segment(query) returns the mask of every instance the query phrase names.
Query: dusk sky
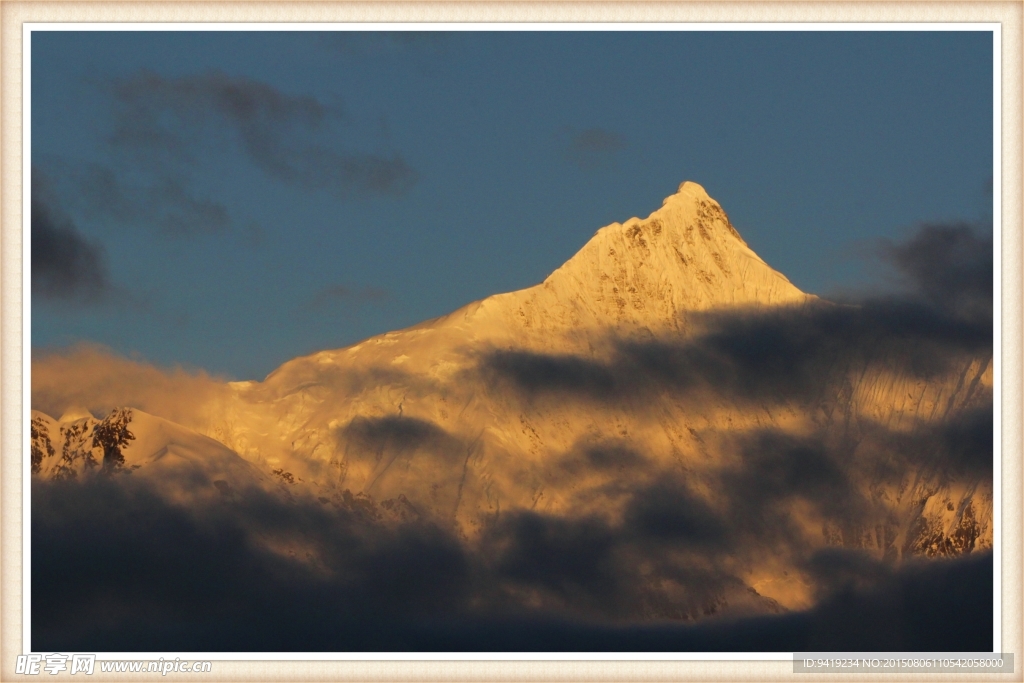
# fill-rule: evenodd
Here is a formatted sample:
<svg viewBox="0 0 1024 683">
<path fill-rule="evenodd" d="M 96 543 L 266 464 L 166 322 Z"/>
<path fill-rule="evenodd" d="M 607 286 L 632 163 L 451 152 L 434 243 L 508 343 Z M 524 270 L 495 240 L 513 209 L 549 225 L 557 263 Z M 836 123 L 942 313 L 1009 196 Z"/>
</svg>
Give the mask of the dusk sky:
<svg viewBox="0 0 1024 683">
<path fill-rule="evenodd" d="M 259 379 L 290 358 L 415 324 L 489 295 L 534 285 L 573 255 L 600 226 L 653 212 L 685 180 L 697 181 L 720 203 L 751 248 L 803 290 L 822 295 L 887 286 L 869 257 L 880 238 L 902 239 L 926 221 L 986 222 L 992 214 L 992 37 L 990 32 L 464 32 L 442 33 L 208 32 L 34 32 L 32 38 L 33 289 L 32 342 L 36 350 L 92 342 L 163 365 L 185 364 L 235 379 Z"/>
</svg>

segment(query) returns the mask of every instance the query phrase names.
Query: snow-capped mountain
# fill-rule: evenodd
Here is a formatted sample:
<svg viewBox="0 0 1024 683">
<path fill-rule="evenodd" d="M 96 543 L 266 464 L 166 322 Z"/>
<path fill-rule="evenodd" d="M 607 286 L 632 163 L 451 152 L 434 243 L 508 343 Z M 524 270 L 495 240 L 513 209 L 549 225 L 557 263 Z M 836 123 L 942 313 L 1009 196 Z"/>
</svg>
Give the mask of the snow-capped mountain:
<svg viewBox="0 0 1024 683">
<path fill-rule="evenodd" d="M 992 357 L 959 340 L 941 349 L 901 331 L 907 316 L 827 303 L 801 291 L 749 249 L 717 202 L 689 181 L 650 216 L 604 227 L 571 259 L 537 286 L 480 300 L 439 319 L 286 362 L 261 382 L 238 382 L 204 408 L 205 421 L 193 430 L 129 408 L 98 420 L 88 415 L 53 418 L 33 413 L 33 468 L 41 478 L 128 469 L 130 476 L 175 481 L 174 496 L 210 495 L 254 486 L 341 507 L 362 506 L 385 518 L 429 520 L 475 544 L 506 516 L 523 511 L 566 519 L 599 519 L 608 525 L 685 539 L 744 583 L 721 593 L 720 602 L 762 611 L 806 606 L 814 600 L 804 551 L 835 546 L 867 549 L 880 558 L 961 554 L 992 545 L 992 485 L 973 453 L 963 455 L 954 436 L 985 429 L 978 419 L 991 404 Z M 659 579 L 663 594 L 685 593 L 684 579 Z"/>
</svg>

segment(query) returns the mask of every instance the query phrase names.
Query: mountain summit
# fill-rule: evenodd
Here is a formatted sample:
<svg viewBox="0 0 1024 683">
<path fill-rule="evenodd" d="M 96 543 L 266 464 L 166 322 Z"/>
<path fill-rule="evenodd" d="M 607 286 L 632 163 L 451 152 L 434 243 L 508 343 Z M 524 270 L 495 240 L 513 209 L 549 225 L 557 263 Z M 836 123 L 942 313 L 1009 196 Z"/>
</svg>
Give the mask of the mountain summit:
<svg viewBox="0 0 1024 683">
<path fill-rule="evenodd" d="M 803 301 L 807 297 L 781 274 L 771 268 L 750 249 L 730 222 L 722 207 L 696 183 L 684 182 L 676 193 L 664 200 L 662 207 L 644 219 L 634 218 L 602 228 L 577 254 L 545 280 L 543 287 L 570 297 L 577 308 L 588 313 L 596 324 L 627 320 L 636 323 L 671 319 L 680 311 L 693 311 L 725 306 L 772 305 Z"/>
<path fill-rule="evenodd" d="M 803 293 L 754 253 L 742 239 L 719 204 L 699 184 L 688 181 L 681 184 L 677 193 L 665 199 L 662 207 L 644 219 L 636 218 L 602 227 L 583 248 L 539 285 L 515 292 L 493 296 L 470 305 L 447 317 L 448 322 L 471 325 L 475 330 L 531 346 L 551 345 L 551 333 L 569 332 L 578 337 L 582 331 L 604 330 L 613 325 L 624 333 L 631 330 L 680 331 L 686 327 L 686 313 L 726 307 L 757 307 L 799 303 L 816 298 Z"/>
</svg>

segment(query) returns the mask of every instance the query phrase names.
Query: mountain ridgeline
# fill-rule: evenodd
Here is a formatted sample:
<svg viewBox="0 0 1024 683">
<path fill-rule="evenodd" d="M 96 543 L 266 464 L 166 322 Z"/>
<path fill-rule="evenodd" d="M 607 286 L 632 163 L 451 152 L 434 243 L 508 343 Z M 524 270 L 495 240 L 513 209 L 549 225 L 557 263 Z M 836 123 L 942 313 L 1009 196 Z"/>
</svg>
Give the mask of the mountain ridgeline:
<svg viewBox="0 0 1024 683">
<path fill-rule="evenodd" d="M 34 412 L 32 469 L 38 479 L 144 480 L 172 505 L 237 506 L 246 492 L 391 529 L 433 529 L 477 559 L 493 582 L 475 595 L 476 604 L 631 621 L 702 620 L 717 614 L 771 614 L 814 607 L 842 572 L 828 562 L 855 555 L 892 568 L 917 558 L 957 557 L 992 548 L 992 326 L 982 307 L 949 307 L 934 299 L 906 297 L 839 305 L 802 292 L 750 250 L 717 202 L 689 181 L 650 216 L 604 227 L 573 257 L 537 286 L 480 300 L 439 319 L 286 362 L 261 382 L 233 382 L 203 406 L 203 420 L 178 425 L 128 405 L 100 420 L 80 411 L 55 420 Z M 303 536 L 258 534 L 262 547 L 316 571 L 330 571 L 330 553 Z"/>
</svg>

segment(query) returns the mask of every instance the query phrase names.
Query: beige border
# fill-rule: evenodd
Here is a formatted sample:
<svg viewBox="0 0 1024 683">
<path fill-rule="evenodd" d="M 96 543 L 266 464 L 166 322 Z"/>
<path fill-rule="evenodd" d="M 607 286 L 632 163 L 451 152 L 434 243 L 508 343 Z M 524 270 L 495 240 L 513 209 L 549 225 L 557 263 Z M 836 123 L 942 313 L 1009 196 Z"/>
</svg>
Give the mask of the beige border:
<svg viewBox="0 0 1024 683">
<path fill-rule="evenodd" d="M 1001 22 L 1002 26 L 1002 81 L 1003 349 L 1002 586 L 1003 590 L 1002 651 L 1015 653 L 1017 673 L 994 676 L 969 676 L 969 680 L 1022 680 L 1022 635 L 1022 415 L 1022 186 L 1022 2 L 887 2 L 853 3 L 767 2 L 361 2 L 339 3 L 315 2 L 11 2 L 0 0 L 0 62 L 2 85 L 0 154 L 2 234 L 0 240 L 2 295 L 0 299 L 0 368 L 2 372 L 0 491 L 0 580 L 0 680 L 31 680 L 13 673 L 15 656 L 21 652 L 22 474 L 22 274 L 21 185 L 22 24 L 27 21 L 194 22 L 353 22 L 431 21 L 668 22 L 761 22 Z M 826 680 L 841 676 L 793 675 L 791 662 L 528 662 L 428 662 L 394 661 L 386 662 L 215 662 L 213 673 L 201 676 L 205 681 L 268 680 L 426 681 L 741 680 Z M 859 674 L 854 681 L 885 680 L 885 675 Z M 98 673 L 86 680 L 129 680 L 127 676 L 102 676 Z M 933 675 L 934 680 L 956 680 L 967 676 Z"/>
</svg>

